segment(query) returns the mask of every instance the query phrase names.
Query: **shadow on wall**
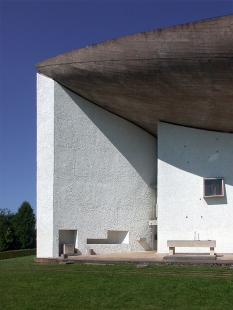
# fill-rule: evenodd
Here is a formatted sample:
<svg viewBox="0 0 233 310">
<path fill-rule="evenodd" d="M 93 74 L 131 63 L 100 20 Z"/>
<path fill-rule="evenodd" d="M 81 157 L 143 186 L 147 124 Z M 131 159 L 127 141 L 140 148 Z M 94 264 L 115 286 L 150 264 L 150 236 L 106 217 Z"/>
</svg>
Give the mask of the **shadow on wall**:
<svg viewBox="0 0 233 310">
<path fill-rule="evenodd" d="M 139 238 L 138 241 L 139 245 L 140 244 L 144 251 L 152 251 L 152 249 L 146 239 L 147 238 Z"/>
<path fill-rule="evenodd" d="M 223 177 L 225 184 L 233 186 L 233 167 L 232 163 L 233 145 L 233 134 L 210 131 L 169 124 L 164 122 L 159 122 L 159 134 L 163 139 L 159 139 L 158 154 L 158 159 L 169 164 L 170 165 L 182 170 L 204 178 Z M 208 204 L 221 204 L 227 203 L 227 197 L 219 197 L 215 199 L 205 199 Z M 160 143 L 160 140 L 165 141 L 167 136 L 167 143 Z"/>
<path fill-rule="evenodd" d="M 153 136 L 135 125 L 101 108 L 94 104 L 63 88 L 64 90 L 79 107 L 87 116 L 109 140 L 134 168 L 145 182 L 149 186 L 157 183 L 157 139 Z M 77 98 L 79 99 L 77 103 Z"/>
<path fill-rule="evenodd" d="M 112 231 L 108 230 L 107 233 L 107 238 L 105 239 L 87 239 L 87 244 L 129 244 L 129 232 L 127 231 Z"/>
<path fill-rule="evenodd" d="M 76 246 L 77 237 L 77 230 L 59 230 L 59 257 L 63 252 L 62 247 L 63 249 L 63 244 L 73 244 L 75 248 L 75 244 Z M 76 247 L 75 249 L 77 253 L 77 251 Z"/>
<path fill-rule="evenodd" d="M 227 194 L 225 190 L 225 196 L 223 197 L 218 197 L 214 198 L 212 197 L 208 198 L 204 198 L 204 199 L 208 205 L 215 205 L 224 204 L 228 204 L 227 198 Z"/>
</svg>

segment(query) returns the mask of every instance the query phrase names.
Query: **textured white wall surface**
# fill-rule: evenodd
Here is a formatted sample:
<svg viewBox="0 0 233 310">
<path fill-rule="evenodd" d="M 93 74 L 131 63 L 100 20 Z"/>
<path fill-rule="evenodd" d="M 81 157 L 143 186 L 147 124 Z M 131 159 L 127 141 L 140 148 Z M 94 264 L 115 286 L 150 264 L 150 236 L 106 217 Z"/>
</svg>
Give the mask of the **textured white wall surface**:
<svg viewBox="0 0 233 310">
<path fill-rule="evenodd" d="M 201 130 L 167 124 L 160 122 L 158 130 L 158 195 L 157 199 L 158 203 L 158 253 L 168 253 L 167 240 L 199 240 L 216 240 L 216 253 L 233 253 L 233 166 L 232 162 L 233 154 L 233 134 Z M 214 178 L 223 176 L 225 184 L 225 197 L 203 198 L 203 178 Z M 207 252 L 206 248 L 177 248 L 177 252 Z"/>
<path fill-rule="evenodd" d="M 38 192 L 37 202 L 38 232 L 38 257 L 55 257 L 59 255 L 59 231 L 72 230 L 77 232 L 76 246 L 80 253 L 86 253 L 91 247 L 96 253 L 141 251 L 145 250 L 136 239 L 145 238 L 152 249 L 153 239 L 153 228 L 148 225 L 149 219 L 153 219 L 155 204 L 155 190 L 149 186 L 155 184 L 157 176 L 157 158 L 156 139 L 145 131 L 125 120 L 108 112 L 73 93 L 51 80 L 43 76 L 39 76 L 38 91 Z M 87 239 L 107 239 L 107 231 L 128 231 L 128 243 L 118 244 L 87 244 Z M 62 236 L 66 233 L 62 232 Z"/>
<path fill-rule="evenodd" d="M 37 257 L 51 257 L 53 254 L 53 190 L 54 168 L 54 81 L 41 75 L 37 75 Z"/>
</svg>

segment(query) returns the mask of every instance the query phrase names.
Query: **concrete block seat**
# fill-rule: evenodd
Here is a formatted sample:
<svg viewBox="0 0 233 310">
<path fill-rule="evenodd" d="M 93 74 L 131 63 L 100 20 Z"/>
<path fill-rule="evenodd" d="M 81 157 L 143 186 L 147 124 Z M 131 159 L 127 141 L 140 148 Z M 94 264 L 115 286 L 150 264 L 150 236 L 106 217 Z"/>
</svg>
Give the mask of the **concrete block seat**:
<svg viewBox="0 0 233 310">
<path fill-rule="evenodd" d="M 175 253 L 175 247 L 209 247 L 210 249 L 210 255 L 214 255 L 214 249 L 216 246 L 216 240 L 169 240 L 167 241 L 167 245 L 169 248 L 169 255 L 174 255 Z"/>
</svg>

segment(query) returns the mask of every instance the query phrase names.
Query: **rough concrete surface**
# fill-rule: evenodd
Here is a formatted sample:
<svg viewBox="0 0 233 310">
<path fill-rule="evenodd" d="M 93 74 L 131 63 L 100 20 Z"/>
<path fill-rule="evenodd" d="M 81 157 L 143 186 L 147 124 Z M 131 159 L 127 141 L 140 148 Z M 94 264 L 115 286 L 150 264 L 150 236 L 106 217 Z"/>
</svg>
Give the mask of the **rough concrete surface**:
<svg viewBox="0 0 233 310">
<path fill-rule="evenodd" d="M 224 16 L 156 30 L 136 34 L 108 41 L 72 51 L 43 61 L 36 64 L 38 70 L 81 96 L 102 107 L 126 119 L 143 128 L 154 135 L 157 135 L 157 124 L 159 120 L 177 124 L 206 129 L 211 129 L 228 132 L 233 132 L 233 110 L 232 106 L 233 92 L 233 15 Z"/>
<path fill-rule="evenodd" d="M 96 253 L 141 251 L 146 248 L 153 249 L 154 237 L 153 226 L 149 226 L 149 220 L 154 219 L 155 214 L 156 192 L 151 185 L 156 183 L 157 171 L 157 145 L 155 137 L 131 123 L 99 107 L 71 92 L 45 76 L 40 75 L 38 87 L 38 122 L 40 126 L 38 132 L 38 200 L 37 214 L 38 218 L 38 257 L 58 257 L 61 253 L 61 245 L 65 243 L 74 244 L 78 252 L 84 254 L 91 248 Z M 50 120 L 46 126 L 41 129 L 44 119 Z M 141 238 L 145 238 L 144 244 L 137 241 Z M 54 132 L 54 136 L 48 136 L 48 132 Z M 51 96 L 45 97 L 51 91 Z M 47 153 L 49 161 L 45 158 Z M 48 99 L 43 101 L 43 96 Z"/>
</svg>

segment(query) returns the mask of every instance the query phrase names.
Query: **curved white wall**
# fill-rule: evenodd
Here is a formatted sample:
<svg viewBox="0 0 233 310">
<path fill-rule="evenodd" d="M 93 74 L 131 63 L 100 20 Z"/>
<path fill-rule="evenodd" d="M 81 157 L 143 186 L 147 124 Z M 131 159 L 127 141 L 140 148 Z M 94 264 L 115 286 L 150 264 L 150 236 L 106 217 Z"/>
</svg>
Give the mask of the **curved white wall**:
<svg viewBox="0 0 233 310">
<path fill-rule="evenodd" d="M 158 134 L 158 253 L 168 253 L 167 240 L 192 240 L 196 239 L 205 240 L 211 239 L 216 241 L 216 253 L 233 253 L 233 166 L 232 162 L 233 154 L 233 134 L 193 129 L 185 127 L 172 125 L 164 123 L 159 123 Z M 225 197 L 221 198 L 203 198 L 203 178 L 211 178 L 213 177 L 223 177 L 225 182 Z M 202 252 L 207 250 L 199 248 L 200 249 L 178 249 L 178 251 L 195 251 Z"/>
<path fill-rule="evenodd" d="M 77 231 L 76 246 L 81 253 L 86 253 L 88 248 L 93 248 L 96 253 L 131 251 L 140 251 L 144 250 L 136 238 L 146 238 L 149 245 L 152 249 L 153 229 L 148 225 L 149 219 L 153 218 L 155 203 L 155 191 L 149 186 L 156 183 L 156 169 L 157 163 L 156 138 L 131 123 L 104 110 L 71 92 L 52 81 L 51 89 L 54 89 L 54 97 L 49 97 L 50 104 L 45 103 L 42 95 L 38 95 L 38 111 L 42 111 L 45 105 L 52 110 L 47 114 L 50 121 L 49 128 L 42 130 L 38 126 L 38 150 L 40 150 L 44 139 L 46 139 L 48 156 L 52 151 L 54 155 L 53 181 L 46 171 L 47 160 L 38 153 L 38 171 L 43 171 L 38 177 L 38 208 L 37 212 L 38 222 L 38 257 L 59 256 L 59 230 L 68 230 Z M 107 231 L 129 231 L 129 244 L 87 244 L 87 239 L 102 239 L 107 238 Z M 46 98 L 47 86 L 51 80 L 46 77 L 39 75 L 38 94 L 44 94 Z M 41 198 L 52 195 L 45 185 L 49 183 L 48 188 L 53 187 L 53 204 L 50 203 L 42 208 Z M 45 135 L 43 131 L 51 131 L 51 127 L 54 131 L 54 141 Z M 38 114 L 38 124 L 46 117 L 47 111 Z M 51 242 L 54 250 L 43 250 L 51 247 Z M 43 237 L 46 230 L 47 238 Z M 50 214 L 54 214 L 51 220 Z M 54 124 L 50 119 L 54 119 Z"/>
</svg>

